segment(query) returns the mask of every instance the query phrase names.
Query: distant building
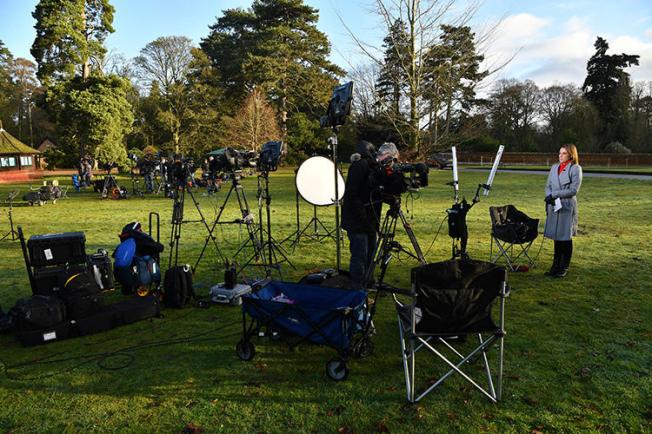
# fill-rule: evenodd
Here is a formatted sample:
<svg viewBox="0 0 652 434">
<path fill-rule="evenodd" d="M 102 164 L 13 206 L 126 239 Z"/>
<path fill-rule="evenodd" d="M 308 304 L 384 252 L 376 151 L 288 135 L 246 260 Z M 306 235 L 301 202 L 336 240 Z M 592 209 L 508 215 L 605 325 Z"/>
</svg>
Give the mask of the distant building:
<svg viewBox="0 0 652 434">
<path fill-rule="evenodd" d="M 42 172 L 39 165 L 40 155 L 39 151 L 23 143 L 4 130 L 0 122 L 0 183 L 7 183 L 34 179 L 42 177 Z"/>
<path fill-rule="evenodd" d="M 48 149 L 57 147 L 57 145 L 48 138 L 45 138 L 38 147 L 37 150 L 41 153 L 45 153 Z"/>
</svg>

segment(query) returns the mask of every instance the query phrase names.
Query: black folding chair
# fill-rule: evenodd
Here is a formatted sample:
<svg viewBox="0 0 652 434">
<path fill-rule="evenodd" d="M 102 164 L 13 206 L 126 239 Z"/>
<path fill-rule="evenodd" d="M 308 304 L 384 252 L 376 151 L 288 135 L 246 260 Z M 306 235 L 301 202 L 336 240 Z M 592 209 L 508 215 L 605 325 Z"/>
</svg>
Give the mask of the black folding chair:
<svg viewBox="0 0 652 434">
<path fill-rule="evenodd" d="M 418 402 L 454 374 L 458 374 L 495 403 L 501 399 L 502 387 L 504 343 L 504 303 L 509 293 L 505 268 L 488 262 L 465 259 L 454 259 L 447 261 L 423 265 L 412 269 L 412 289 L 403 295 L 393 294 L 397 312 L 407 396 L 407 400 L 412 403 Z M 432 374 L 423 376 L 421 366 L 417 373 L 416 352 L 427 350 L 446 364 L 449 370 L 431 384 Z M 483 386 L 464 370 L 479 359 L 482 360 L 487 385 Z M 498 371 L 493 375 L 487 352 L 497 346 L 497 353 L 493 368 Z M 498 326 L 492 318 L 491 307 L 498 298 L 499 304 Z M 417 378 L 426 386 L 417 391 Z M 477 345 L 469 341 L 471 336 L 477 337 Z"/>
<path fill-rule="evenodd" d="M 490 262 L 497 263 L 502 257 L 511 271 L 517 271 L 522 264 L 532 268 L 535 264 L 535 260 L 530 256 L 529 251 L 534 241 L 538 235 L 539 220 L 531 218 L 511 204 L 499 207 L 490 207 L 489 209 L 492 225 L 490 252 Z M 496 245 L 496 251 L 494 255 L 494 242 Z"/>
</svg>

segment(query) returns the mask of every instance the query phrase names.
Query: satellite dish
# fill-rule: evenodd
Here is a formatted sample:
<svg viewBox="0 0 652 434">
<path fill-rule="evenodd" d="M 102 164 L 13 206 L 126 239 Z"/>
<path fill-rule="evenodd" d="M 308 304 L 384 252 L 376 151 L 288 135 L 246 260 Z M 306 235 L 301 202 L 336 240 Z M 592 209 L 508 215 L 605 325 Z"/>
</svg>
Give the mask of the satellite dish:
<svg viewBox="0 0 652 434">
<path fill-rule="evenodd" d="M 297 172 L 295 180 L 297 189 L 302 198 L 311 204 L 319 206 L 326 206 L 334 204 L 335 196 L 335 191 L 334 174 L 335 170 L 333 162 L 327 158 L 319 156 L 315 156 L 308 159 L 301 164 Z M 338 187 L 338 200 L 341 200 L 344 194 L 345 187 L 345 183 L 341 174 L 338 169 L 337 173 Z"/>
</svg>

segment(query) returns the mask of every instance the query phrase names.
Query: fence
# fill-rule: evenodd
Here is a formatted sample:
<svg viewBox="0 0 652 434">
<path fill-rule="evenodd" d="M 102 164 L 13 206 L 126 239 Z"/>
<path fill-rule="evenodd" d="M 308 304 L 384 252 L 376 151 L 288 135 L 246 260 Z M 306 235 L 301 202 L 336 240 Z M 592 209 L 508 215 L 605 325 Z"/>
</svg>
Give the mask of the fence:
<svg viewBox="0 0 652 434">
<path fill-rule="evenodd" d="M 595 153 L 580 153 L 580 162 L 583 167 L 595 166 L 606 167 L 629 167 L 652 166 L 652 154 L 617 154 Z M 500 163 L 504 165 L 545 166 L 549 166 L 559 160 L 555 153 L 532 153 L 504 152 Z M 492 164 L 495 154 L 486 152 L 460 152 L 458 155 L 458 161 L 462 164 L 473 164 L 488 165 Z"/>
</svg>

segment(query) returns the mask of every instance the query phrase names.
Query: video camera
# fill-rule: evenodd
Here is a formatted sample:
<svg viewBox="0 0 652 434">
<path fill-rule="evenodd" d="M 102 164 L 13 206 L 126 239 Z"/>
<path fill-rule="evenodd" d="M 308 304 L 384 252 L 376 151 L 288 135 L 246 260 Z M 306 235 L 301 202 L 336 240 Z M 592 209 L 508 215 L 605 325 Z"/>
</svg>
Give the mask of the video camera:
<svg viewBox="0 0 652 434">
<path fill-rule="evenodd" d="M 333 92 L 327 111 L 326 115 L 320 118 L 320 125 L 322 128 L 329 127 L 335 127 L 344 125 L 346 118 L 350 113 L 353 96 L 353 82 L 350 82 L 334 88 Z"/>
<path fill-rule="evenodd" d="M 189 157 L 185 158 L 181 155 L 177 155 L 174 159 L 171 171 L 172 176 L 176 182 L 177 186 L 185 186 L 189 179 L 193 179 L 197 167 L 194 162 L 193 158 Z"/>
<path fill-rule="evenodd" d="M 223 152 L 215 157 L 217 164 L 217 170 L 223 172 L 231 172 L 240 170 L 244 168 L 253 167 L 257 167 L 258 155 L 253 151 L 242 151 L 227 147 Z"/>
<path fill-rule="evenodd" d="M 379 162 L 378 169 L 378 182 L 384 195 L 398 196 L 408 191 L 415 191 L 428 186 L 428 177 L 429 169 L 425 163 L 399 163 L 392 160 L 384 162 Z"/>
<path fill-rule="evenodd" d="M 276 171 L 282 157 L 286 152 L 284 143 L 280 141 L 270 141 L 264 144 L 258 158 L 258 170 L 262 172 L 267 172 Z"/>
</svg>

